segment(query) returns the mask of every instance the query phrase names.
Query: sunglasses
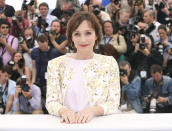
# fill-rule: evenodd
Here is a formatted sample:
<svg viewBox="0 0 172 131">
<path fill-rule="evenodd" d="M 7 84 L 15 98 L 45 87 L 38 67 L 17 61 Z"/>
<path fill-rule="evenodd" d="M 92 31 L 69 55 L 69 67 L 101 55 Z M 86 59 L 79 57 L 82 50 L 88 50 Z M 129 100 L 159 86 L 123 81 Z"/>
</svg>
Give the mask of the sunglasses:
<svg viewBox="0 0 172 131">
<path fill-rule="evenodd" d="M 7 26 L 3 26 L 0 28 L 5 29 L 6 27 L 6 29 L 10 28 Z"/>
</svg>

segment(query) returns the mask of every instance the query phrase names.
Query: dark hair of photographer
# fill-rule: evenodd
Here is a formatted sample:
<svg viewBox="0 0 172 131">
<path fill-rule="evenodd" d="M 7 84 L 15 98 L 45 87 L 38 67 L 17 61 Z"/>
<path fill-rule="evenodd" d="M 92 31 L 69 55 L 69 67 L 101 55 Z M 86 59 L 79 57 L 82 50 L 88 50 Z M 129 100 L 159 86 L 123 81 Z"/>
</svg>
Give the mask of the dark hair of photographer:
<svg viewBox="0 0 172 131">
<path fill-rule="evenodd" d="M 29 80 L 31 78 L 31 74 L 30 70 L 25 64 L 25 62 L 22 52 L 15 52 L 13 56 L 12 61 L 11 61 L 7 64 L 10 65 L 12 68 L 12 74 L 11 79 L 15 81 L 20 77 L 23 75 L 26 75 Z"/>
</svg>

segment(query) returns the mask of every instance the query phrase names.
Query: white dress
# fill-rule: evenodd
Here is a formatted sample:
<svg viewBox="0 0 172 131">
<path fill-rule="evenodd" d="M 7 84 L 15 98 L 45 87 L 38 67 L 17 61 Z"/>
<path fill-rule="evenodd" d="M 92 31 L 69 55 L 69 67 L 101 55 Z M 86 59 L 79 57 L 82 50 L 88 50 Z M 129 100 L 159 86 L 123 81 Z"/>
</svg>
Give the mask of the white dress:
<svg viewBox="0 0 172 131">
<path fill-rule="evenodd" d="M 85 79 L 83 75 L 83 69 L 86 64 L 93 59 L 83 60 L 77 60 L 70 57 L 67 58 L 67 62 L 74 70 L 74 76 L 73 74 L 72 79 L 67 88 L 66 95 L 65 93 L 64 105 L 68 108 L 75 112 L 77 112 L 89 106 L 88 97 L 88 90 L 86 88 L 86 84 Z"/>
</svg>

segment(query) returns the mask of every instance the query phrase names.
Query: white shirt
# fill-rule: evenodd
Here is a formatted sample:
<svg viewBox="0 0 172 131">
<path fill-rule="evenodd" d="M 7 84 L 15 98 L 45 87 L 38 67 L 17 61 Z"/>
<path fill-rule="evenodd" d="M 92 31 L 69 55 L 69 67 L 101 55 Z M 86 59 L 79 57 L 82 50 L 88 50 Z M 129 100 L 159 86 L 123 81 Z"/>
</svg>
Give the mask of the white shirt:
<svg viewBox="0 0 172 131">
<path fill-rule="evenodd" d="M 68 108 L 75 112 L 77 112 L 85 108 L 89 105 L 88 94 L 88 90 L 86 88 L 86 84 L 85 79 L 83 74 L 83 70 L 84 66 L 92 59 L 86 60 L 77 60 L 70 57 L 68 57 L 67 61 L 70 66 L 74 69 L 74 76 L 73 74 L 72 79 L 67 88 L 66 95 L 65 93 L 64 105 Z"/>
</svg>

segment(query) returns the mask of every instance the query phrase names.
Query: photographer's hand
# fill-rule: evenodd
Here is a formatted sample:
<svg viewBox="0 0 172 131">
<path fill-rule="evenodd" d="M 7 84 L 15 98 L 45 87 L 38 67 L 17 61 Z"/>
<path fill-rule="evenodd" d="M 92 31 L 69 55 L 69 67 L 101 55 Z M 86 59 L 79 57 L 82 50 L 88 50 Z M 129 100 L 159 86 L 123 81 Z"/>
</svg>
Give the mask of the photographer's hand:
<svg viewBox="0 0 172 131">
<path fill-rule="evenodd" d="M 161 103 L 165 103 L 168 102 L 168 98 L 166 97 L 160 97 L 160 95 L 157 99 L 157 102 Z"/>
<path fill-rule="evenodd" d="M 61 122 L 64 123 L 62 122 L 69 124 L 76 123 L 75 114 L 73 111 L 67 108 L 64 107 L 60 109 L 59 112 L 59 113 L 61 117 Z"/>
<path fill-rule="evenodd" d="M 150 53 L 150 52 L 146 47 L 144 50 L 140 50 L 144 55 L 148 56 Z"/>
<path fill-rule="evenodd" d="M 135 48 L 134 52 L 137 53 L 139 50 L 139 44 L 137 43 L 135 44 Z"/>
<path fill-rule="evenodd" d="M 32 97 L 32 91 L 30 90 L 27 92 L 26 92 L 22 90 L 22 92 L 23 96 L 27 98 L 27 99 L 31 99 Z"/>
<path fill-rule="evenodd" d="M 7 46 L 8 44 L 5 37 L 3 36 L 4 37 L 0 38 L 0 43 L 4 45 L 6 48 L 6 44 Z"/>
<path fill-rule="evenodd" d="M 126 85 L 128 85 L 129 84 L 128 79 L 128 78 L 125 74 L 124 76 L 120 76 L 121 82 Z"/>
<path fill-rule="evenodd" d="M 15 92 L 15 96 L 17 99 L 19 95 L 22 91 L 22 90 L 20 85 L 17 85 L 16 88 Z"/>
</svg>

